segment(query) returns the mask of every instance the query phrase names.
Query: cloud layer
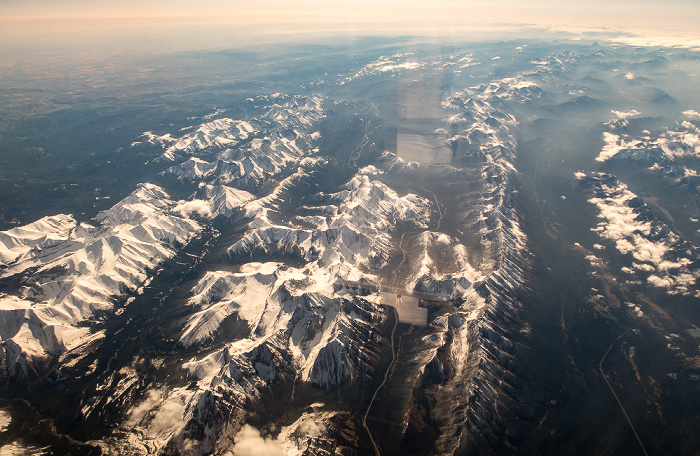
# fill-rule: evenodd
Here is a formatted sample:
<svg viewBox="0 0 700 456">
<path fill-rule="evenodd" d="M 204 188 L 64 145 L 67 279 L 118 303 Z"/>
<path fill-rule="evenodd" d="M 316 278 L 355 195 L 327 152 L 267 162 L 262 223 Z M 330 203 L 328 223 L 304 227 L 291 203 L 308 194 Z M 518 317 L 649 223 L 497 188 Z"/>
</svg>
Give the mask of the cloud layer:
<svg viewBox="0 0 700 456">
<path fill-rule="evenodd" d="M 231 449 L 230 455 L 235 456 L 283 456 L 285 453 L 281 444 L 278 440 L 261 436 L 258 430 L 249 425 L 244 425 L 234 438 L 235 444 Z"/>
<path fill-rule="evenodd" d="M 592 228 L 602 239 L 611 241 L 618 252 L 632 256 L 631 267 L 623 267 L 621 271 L 647 278 L 646 282 L 653 286 L 666 288 L 668 294 L 700 295 L 696 285 L 700 272 L 687 268 L 698 255 L 698 250 L 682 239 L 654 216 L 646 204 L 615 177 L 604 174 L 586 175 L 578 172 L 576 178 L 590 185 L 595 195 L 587 201 L 597 206 L 600 220 L 596 227 Z"/>
</svg>

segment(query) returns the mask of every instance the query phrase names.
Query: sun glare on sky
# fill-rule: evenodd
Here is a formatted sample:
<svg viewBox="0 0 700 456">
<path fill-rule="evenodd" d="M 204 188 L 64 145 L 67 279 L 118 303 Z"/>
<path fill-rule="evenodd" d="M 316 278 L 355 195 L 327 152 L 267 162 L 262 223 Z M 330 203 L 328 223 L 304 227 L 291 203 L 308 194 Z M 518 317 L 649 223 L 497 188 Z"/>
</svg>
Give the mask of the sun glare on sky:
<svg viewBox="0 0 700 456">
<path fill-rule="evenodd" d="M 330 1 L 312 0 L 290 1 L 276 0 L 237 1 L 207 0 L 195 2 L 180 0 L 104 1 L 68 0 L 59 2 L 46 0 L 11 1 L 0 2 L 0 53 L 6 61 L 53 58 L 60 54 L 68 58 L 80 52 L 82 58 L 129 54 L 133 56 L 203 49 L 225 49 L 278 42 L 311 42 L 333 38 L 349 39 L 360 36 L 401 36 L 432 37 L 444 41 L 480 41 L 539 37 L 544 33 L 556 34 L 556 38 L 586 37 L 592 39 L 615 40 L 629 44 L 675 46 L 700 48 L 700 35 L 697 24 L 700 20 L 700 2 L 688 0 L 670 0 L 663 3 L 647 0 L 637 2 L 588 0 L 573 3 L 545 0 L 526 2 L 511 0 L 476 1 L 354 0 Z"/>
<path fill-rule="evenodd" d="M 691 35 L 697 34 L 697 24 L 700 17 L 700 3 L 690 0 L 671 0 L 663 2 L 644 0 L 634 2 L 618 1 L 586 0 L 577 2 L 562 2 L 551 0 L 539 0 L 527 2 L 512 0 L 478 1 L 471 0 L 463 1 L 446 0 L 433 2 L 388 0 L 323 1 L 315 0 L 294 1 L 268 0 L 249 2 L 214 0 L 192 2 L 180 0 L 120 1 L 100 1 L 68 0 L 59 2 L 45 0 L 5 1 L 0 7 L 2 22 L 20 24 L 25 31 L 53 29 L 67 31 L 72 29 L 65 24 L 79 24 L 83 27 L 182 27 L 208 25 L 253 26 L 266 33 L 293 32 L 338 31 L 360 33 L 400 33 L 421 34 L 458 33 L 463 29 L 493 25 L 531 25 L 560 28 L 603 28 L 632 31 L 636 33 Z"/>
</svg>

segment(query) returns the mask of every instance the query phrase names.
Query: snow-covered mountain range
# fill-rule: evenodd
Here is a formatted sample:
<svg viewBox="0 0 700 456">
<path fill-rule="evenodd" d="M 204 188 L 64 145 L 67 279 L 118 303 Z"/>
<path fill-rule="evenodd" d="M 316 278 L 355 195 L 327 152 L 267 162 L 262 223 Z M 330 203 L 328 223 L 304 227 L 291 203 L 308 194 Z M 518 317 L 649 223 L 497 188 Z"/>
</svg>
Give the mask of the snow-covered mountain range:
<svg viewBox="0 0 700 456">
<path fill-rule="evenodd" d="M 132 292 L 145 282 L 162 261 L 173 256 L 176 251 L 201 231 L 200 224 L 173 211 L 177 204 L 163 189 L 151 184 L 143 184 L 130 195 L 88 223 L 78 223 L 70 214 L 46 217 L 32 224 L 0 233 L 0 245 L 3 261 L 0 265 L 0 278 L 17 284 L 17 293 L 0 295 L 1 332 L 3 364 L 12 376 L 27 376 L 30 372 L 37 375 L 53 359 L 80 347 L 101 334 L 92 334 L 90 328 L 81 324 L 115 311 L 115 299 L 127 292 Z"/>
<path fill-rule="evenodd" d="M 349 57 L 328 54 L 322 70 L 301 68 L 314 59 L 302 53 L 290 63 L 290 82 L 260 64 L 255 78 L 205 108 L 183 105 L 157 122 L 130 125 L 128 140 L 99 169 L 142 169 L 115 186 L 127 197 L 105 210 L 103 187 L 80 187 L 101 180 L 92 176 L 68 189 L 92 199 L 71 215 L 63 209 L 0 233 L 0 389 L 19 404 L 0 405 L 0 453 L 9 450 L 4 438 L 34 416 L 53 417 L 49 433 L 68 448 L 93 447 L 105 454 L 217 455 L 506 454 L 599 451 L 662 440 L 675 431 L 694 442 L 691 433 L 675 425 L 689 416 L 676 410 L 674 388 L 693 398 L 698 362 L 691 302 L 698 297 L 698 249 L 693 245 L 699 217 L 677 217 L 697 209 L 698 112 L 674 106 L 650 78 L 666 67 L 662 59 L 645 70 L 644 56 L 582 43 L 572 52 L 564 44 L 510 43 L 431 49 L 378 45 Z M 658 198 L 620 160 L 627 160 L 667 192 Z M 619 437 L 640 422 L 644 426 L 637 439 Z M 660 102 L 671 121 L 647 113 Z M 658 364 L 648 361 L 668 351 L 673 353 Z M 608 431 L 599 416 L 616 423 Z M 589 427 L 580 432 L 579 414 Z"/>
</svg>

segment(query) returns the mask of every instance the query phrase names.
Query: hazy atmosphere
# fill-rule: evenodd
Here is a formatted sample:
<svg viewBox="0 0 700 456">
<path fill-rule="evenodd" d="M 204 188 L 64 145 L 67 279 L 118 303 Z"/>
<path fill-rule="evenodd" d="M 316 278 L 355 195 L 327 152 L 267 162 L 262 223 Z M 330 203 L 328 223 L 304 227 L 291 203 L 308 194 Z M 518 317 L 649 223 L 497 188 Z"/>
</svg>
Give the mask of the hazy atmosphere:
<svg viewBox="0 0 700 456">
<path fill-rule="evenodd" d="M 87 31 L 134 30 L 150 29 L 148 33 L 166 32 L 174 36 L 176 30 L 220 26 L 242 28 L 245 34 L 315 33 L 412 34 L 461 37 L 475 32 L 490 35 L 504 28 L 530 26 L 568 31 L 625 32 L 642 36 L 673 36 L 697 38 L 697 22 L 700 18 L 700 4 L 691 0 L 673 0 L 662 3 L 646 0 L 631 3 L 624 1 L 583 1 L 572 3 L 539 0 L 530 2 L 499 0 L 491 2 L 461 1 L 422 2 L 416 1 L 373 1 L 369 0 L 330 2 L 308 0 L 293 2 L 266 0 L 252 3 L 208 0 L 195 3 L 183 1 L 62 1 L 36 0 L 22 1 L 10 0 L 0 6 L 3 35 L 61 32 L 70 35 Z M 199 46 L 206 46 L 208 37 L 216 42 L 220 29 L 211 34 L 200 30 L 200 36 L 188 35 Z"/>
<path fill-rule="evenodd" d="M 700 446 L 700 35 L 700 5 L 694 1 L 474 2 L 322 1 L 27 1 L 0 2 L 0 455 L 368 456 L 489 455 L 695 454 Z"/>
</svg>

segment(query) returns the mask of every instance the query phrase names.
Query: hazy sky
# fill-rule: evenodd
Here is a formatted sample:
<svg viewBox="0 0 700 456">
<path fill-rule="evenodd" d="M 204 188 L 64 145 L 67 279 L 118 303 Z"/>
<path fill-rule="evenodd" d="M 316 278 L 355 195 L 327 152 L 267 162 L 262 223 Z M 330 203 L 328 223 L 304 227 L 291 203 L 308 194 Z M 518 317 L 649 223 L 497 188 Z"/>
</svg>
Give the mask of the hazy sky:
<svg viewBox="0 0 700 456">
<path fill-rule="evenodd" d="M 557 0 L 438 0 L 434 1 L 394 0 L 257 0 L 237 1 L 211 0 L 0 0 L 0 47 L 20 52 L 29 46 L 59 47 L 79 43 L 86 46 L 145 46 L 146 42 L 153 48 L 168 46 L 174 49 L 233 46 L 254 43 L 262 35 L 270 41 L 340 32 L 367 34 L 439 35 L 458 39 L 492 35 L 496 30 L 523 25 L 576 32 L 585 29 L 596 29 L 609 32 L 624 31 L 643 36 L 663 37 L 673 45 L 675 37 L 669 40 L 668 36 L 700 40 L 700 0 L 639 0 L 631 1 L 609 0 L 579 0 L 572 2 Z"/>
<path fill-rule="evenodd" d="M 435 1 L 389 0 L 347 0 L 339 1 L 317 0 L 259 0 L 237 1 L 209 0 L 60 0 L 3 0 L 0 4 L 0 16 L 6 20 L 69 17 L 91 19 L 111 18 L 125 20 L 124 25 L 145 20 L 157 21 L 161 26 L 173 23 L 228 23 L 232 25 L 269 25 L 286 24 L 306 32 L 315 27 L 341 27 L 376 30 L 381 32 L 383 27 L 404 31 L 431 30 L 442 27 L 455 27 L 493 23 L 521 23 L 580 27 L 589 26 L 659 30 L 675 29 L 697 34 L 700 11 L 700 3 L 696 0 L 625 0 L 579 0 L 572 2 L 557 0 L 439 0 Z"/>
</svg>

